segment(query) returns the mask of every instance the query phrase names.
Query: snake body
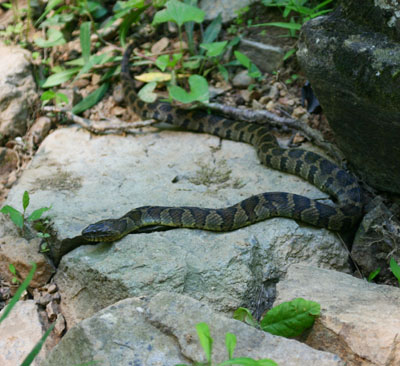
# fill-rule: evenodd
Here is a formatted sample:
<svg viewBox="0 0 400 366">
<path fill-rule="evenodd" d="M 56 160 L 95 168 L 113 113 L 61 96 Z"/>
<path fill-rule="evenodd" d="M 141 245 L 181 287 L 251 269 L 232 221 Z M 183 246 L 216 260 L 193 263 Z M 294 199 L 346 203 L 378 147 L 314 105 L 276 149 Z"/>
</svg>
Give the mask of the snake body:
<svg viewBox="0 0 400 366">
<path fill-rule="evenodd" d="M 330 195 L 336 203 L 335 207 L 297 194 L 281 192 L 270 192 L 254 195 L 230 207 L 215 209 L 211 208 L 148 206 L 135 208 L 119 218 L 103 220 L 88 226 L 81 234 L 89 241 L 114 241 L 132 232 L 139 231 L 145 227 L 160 226 L 200 229 L 221 232 L 234 230 L 273 217 L 287 217 L 312 225 L 338 231 L 349 229 L 359 221 L 362 212 L 361 191 L 356 179 L 350 174 L 325 158 L 313 152 L 297 148 L 287 149 L 281 148 L 267 126 L 230 120 L 217 115 L 210 115 L 200 110 L 184 110 L 176 108 L 165 102 L 158 101 L 146 103 L 139 99 L 134 88 L 134 83 L 129 71 L 129 58 L 133 48 L 132 43 L 123 54 L 121 77 L 124 93 L 128 106 L 145 119 L 154 119 L 172 124 L 193 131 L 204 132 L 227 139 L 248 143 L 253 145 L 261 162 L 267 166 L 278 170 L 300 176 Z"/>
</svg>

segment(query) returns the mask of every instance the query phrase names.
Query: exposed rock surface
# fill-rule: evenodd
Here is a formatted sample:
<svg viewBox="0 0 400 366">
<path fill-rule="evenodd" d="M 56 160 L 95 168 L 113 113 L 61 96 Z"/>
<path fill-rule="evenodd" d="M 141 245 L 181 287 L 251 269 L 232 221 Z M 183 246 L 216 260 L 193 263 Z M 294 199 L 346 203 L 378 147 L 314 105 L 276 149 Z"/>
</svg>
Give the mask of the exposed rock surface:
<svg viewBox="0 0 400 366">
<path fill-rule="evenodd" d="M 38 253 L 40 243 L 41 239 L 37 238 L 28 241 L 21 237 L 9 235 L 11 236 L 0 236 L 0 276 L 5 280 L 11 282 L 11 278 L 15 276 L 9 271 L 9 265 L 13 264 L 16 270 L 17 278 L 21 281 L 26 278 L 32 267 L 31 263 L 37 263 L 37 268 L 34 277 L 30 283 L 30 287 L 36 288 L 46 284 L 55 271 L 54 267 L 42 254 Z"/>
<path fill-rule="evenodd" d="M 343 273 L 301 265 L 293 265 L 289 267 L 285 280 L 279 282 L 277 286 L 277 299 L 274 305 L 300 297 L 321 303 L 321 315 L 306 339 L 306 343 L 313 347 L 338 354 L 350 366 L 395 366 L 400 364 L 400 341 L 398 336 L 400 327 L 400 289 L 390 286 L 373 284 L 353 277 Z"/>
<path fill-rule="evenodd" d="M 208 306 L 189 297 L 163 292 L 150 299 L 142 298 L 130 298 L 119 302 L 103 310 L 73 327 L 53 350 L 42 366 L 63 366 L 92 361 L 101 361 L 104 366 L 129 364 L 129 360 L 134 365 L 158 365 L 171 366 L 182 363 L 206 361 L 196 334 L 195 325 L 201 321 L 209 324 L 211 335 L 214 339 L 213 350 L 213 360 L 216 364 L 227 359 L 224 341 L 226 332 L 234 333 L 238 339 L 234 357 L 251 357 L 255 359 L 270 358 L 280 365 L 291 366 L 305 365 L 314 366 L 344 366 L 343 362 L 335 355 L 325 352 L 318 351 L 296 341 L 274 336 L 256 329 L 238 321 L 227 318 L 215 312 Z"/>
<path fill-rule="evenodd" d="M 264 73 L 271 73 L 278 70 L 282 65 L 285 52 L 281 47 L 265 43 L 259 42 L 249 39 L 242 39 L 240 43 L 239 50 L 247 55 L 254 64 Z"/>
<path fill-rule="evenodd" d="M 46 138 L 31 164 L 10 192 L 8 203 L 18 207 L 24 189 L 31 193 L 31 209 L 52 205 L 50 213 L 60 239 L 77 236 L 85 226 L 101 219 L 121 216 L 132 208 L 147 205 L 185 205 L 209 207 L 225 207 L 256 193 L 267 191 L 288 191 L 316 198 L 325 196 L 314 187 L 296 177 L 260 166 L 253 147 L 243 144 L 219 139 L 213 136 L 176 131 L 148 132 L 128 137 L 111 136 L 96 137 L 75 128 L 57 130 Z M 272 301 L 275 284 L 285 271 L 288 264 L 296 262 L 306 262 L 343 271 L 349 271 L 346 252 L 334 234 L 326 230 L 309 227 L 288 219 L 276 218 L 229 233 L 214 233 L 187 229 L 153 233 L 129 235 L 118 242 L 81 247 L 64 256 L 55 279 L 62 297 L 62 309 L 70 326 L 121 299 L 134 296 L 153 294 L 163 290 L 185 293 L 209 303 L 217 310 L 230 311 L 243 304 L 263 312 L 265 302 Z"/>
<path fill-rule="evenodd" d="M 41 338 L 44 332 L 37 306 L 32 299 L 27 301 L 18 301 L 6 319 L 0 325 L 0 365 L 9 366 L 20 366 L 24 359 L 31 351 L 36 344 Z M 35 366 L 39 365 L 45 353 L 43 348 L 38 356 L 31 365 Z M 0 316 L 3 314 L 0 311 Z"/>
<path fill-rule="evenodd" d="M 0 142 L 6 137 L 13 137 L 24 134 L 29 126 L 29 118 L 30 114 L 38 97 L 35 91 L 36 87 L 31 70 L 31 65 L 29 61 L 30 53 L 27 51 L 17 47 L 8 47 L 0 45 L 0 75 L 2 76 L 0 80 Z"/>
<path fill-rule="evenodd" d="M 379 189 L 400 193 L 400 145 L 398 139 L 400 135 L 400 39 L 399 34 L 400 14 L 398 1 L 348 0 L 342 2 L 342 7 L 330 15 L 312 19 L 303 26 L 297 56 L 336 135 L 338 144 L 348 159 L 355 167 L 366 182 Z"/>
<path fill-rule="evenodd" d="M 234 19 L 238 16 L 237 11 L 255 2 L 255 0 L 201 0 L 199 3 L 201 9 L 205 11 L 207 20 L 212 20 L 221 14 L 223 22 L 227 22 Z"/>
</svg>

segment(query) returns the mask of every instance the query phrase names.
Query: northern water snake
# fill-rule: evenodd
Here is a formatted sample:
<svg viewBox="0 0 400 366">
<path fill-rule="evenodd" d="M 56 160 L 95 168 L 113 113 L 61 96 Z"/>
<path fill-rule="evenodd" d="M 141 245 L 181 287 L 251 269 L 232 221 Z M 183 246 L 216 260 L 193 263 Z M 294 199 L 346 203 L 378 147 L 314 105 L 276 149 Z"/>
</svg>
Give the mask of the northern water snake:
<svg viewBox="0 0 400 366">
<path fill-rule="evenodd" d="M 217 231 L 231 231 L 273 217 L 283 217 L 292 218 L 316 226 L 338 231 L 345 230 L 353 226 L 360 218 L 362 212 L 361 191 L 356 179 L 350 174 L 325 158 L 315 153 L 298 148 L 286 149 L 280 147 L 268 126 L 231 120 L 199 110 L 190 111 L 176 108 L 167 103 L 158 100 L 152 103 L 146 103 L 138 98 L 129 70 L 129 58 L 133 48 L 132 43 L 125 51 L 122 62 L 121 79 L 126 100 L 129 107 L 144 119 L 154 119 L 182 127 L 188 130 L 207 133 L 227 139 L 249 143 L 253 145 L 261 162 L 269 167 L 300 176 L 330 195 L 335 202 L 335 207 L 297 194 L 281 192 L 268 192 L 252 196 L 230 207 L 220 208 L 146 206 L 136 208 L 117 219 L 102 220 L 85 228 L 82 232 L 83 237 L 90 241 L 114 241 L 128 234 L 149 226 L 181 227 Z"/>
</svg>

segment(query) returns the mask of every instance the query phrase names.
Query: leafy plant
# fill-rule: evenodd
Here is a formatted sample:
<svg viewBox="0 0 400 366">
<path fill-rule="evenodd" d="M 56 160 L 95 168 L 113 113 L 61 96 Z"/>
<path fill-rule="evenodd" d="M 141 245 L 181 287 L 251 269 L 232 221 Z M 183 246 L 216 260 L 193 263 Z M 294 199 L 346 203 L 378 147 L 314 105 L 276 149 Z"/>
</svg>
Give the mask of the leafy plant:
<svg viewBox="0 0 400 366">
<path fill-rule="evenodd" d="M 9 265 L 9 271 L 13 274 L 12 281 L 10 281 L 14 284 L 18 283 L 20 282 L 18 278 L 17 277 L 16 269 L 14 265 L 11 262 Z"/>
<path fill-rule="evenodd" d="M 0 318 L 0 323 L 6 319 L 9 314 L 20 298 L 24 291 L 28 288 L 29 284 L 33 278 L 35 272 L 37 267 L 36 263 L 31 263 L 32 267 L 28 275 L 19 287 L 7 306 L 4 310 Z M 49 335 L 53 329 L 56 323 L 53 323 L 41 338 L 24 360 L 20 366 L 29 366 L 40 351 L 46 339 Z"/>
<path fill-rule="evenodd" d="M 368 277 L 368 282 L 370 282 L 380 273 L 381 269 L 380 267 L 370 273 Z"/>
<path fill-rule="evenodd" d="M 390 268 L 392 272 L 397 279 L 400 286 L 400 267 L 397 263 L 394 258 L 391 258 L 390 263 Z"/>
<path fill-rule="evenodd" d="M 254 25 L 254 27 L 265 26 L 274 26 L 288 29 L 291 36 L 296 37 L 298 32 L 303 24 L 307 21 L 318 16 L 325 14 L 333 10 L 330 8 L 325 8 L 334 0 L 327 0 L 320 2 L 315 6 L 311 5 L 313 1 L 305 0 L 262 0 L 263 4 L 268 7 L 276 7 L 282 10 L 282 16 L 289 19 L 289 22 L 271 22 Z M 289 17 L 293 12 L 294 14 L 289 18 Z"/>
<path fill-rule="evenodd" d="M 269 359 L 256 360 L 252 358 L 246 357 L 233 357 L 237 341 L 236 336 L 232 333 L 226 333 L 225 342 L 226 347 L 229 359 L 216 365 L 217 366 L 233 365 L 254 366 L 277 366 L 277 363 Z M 212 366 L 212 355 L 213 339 L 210 334 L 209 326 L 205 323 L 199 323 L 196 325 L 196 329 L 200 343 L 204 351 L 207 361 L 207 362 L 196 365 L 208 366 Z M 188 366 L 183 364 L 182 364 L 181 364 L 175 366 L 179 366 Z"/>
<path fill-rule="evenodd" d="M 259 324 L 254 319 L 248 309 L 244 308 L 240 308 L 235 311 L 234 316 L 235 319 L 243 321 L 251 325 L 260 327 L 263 330 L 272 334 L 291 338 L 299 335 L 306 329 L 310 328 L 313 324 L 315 319 L 320 313 L 320 305 L 315 302 L 306 300 L 302 298 L 297 298 L 288 302 L 284 302 L 268 311 Z"/>
<path fill-rule="evenodd" d="M 40 219 L 44 212 L 48 211 L 52 207 L 42 207 L 33 211 L 26 219 L 26 209 L 28 208 L 30 201 L 29 193 L 26 190 L 23 195 L 22 200 L 23 212 L 21 212 L 9 205 L 5 205 L 0 211 L 1 213 L 5 214 L 9 214 L 12 221 L 18 228 L 23 229 L 25 221 L 27 220 L 32 222 Z"/>
</svg>

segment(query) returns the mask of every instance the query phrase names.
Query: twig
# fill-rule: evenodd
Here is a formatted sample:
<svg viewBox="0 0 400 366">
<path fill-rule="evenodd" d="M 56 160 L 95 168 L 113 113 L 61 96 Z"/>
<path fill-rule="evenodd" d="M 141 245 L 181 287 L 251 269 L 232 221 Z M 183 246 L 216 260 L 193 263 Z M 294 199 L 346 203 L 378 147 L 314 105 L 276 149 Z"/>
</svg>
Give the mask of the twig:
<svg viewBox="0 0 400 366">
<path fill-rule="evenodd" d="M 206 107 L 224 114 L 238 120 L 244 120 L 250 122 L 262 124 L 266 123 L 272 126 L 280 128 L 289 128 L 301 131 L 309 140 L 326 151 L 331 156 L 340 164 L 344 161 L 344 155 L 335 146 L 328 142 L 326 142 L 320 132 L 310 127 L 303 122 L 299 120 L 288 117 L 282 117 L 275 115 L 275 114 L 265 110 L 259 110 L 241 109 L 216 103 L 206 103 Z"/>
<path fill-rule="evenodd" d="M 101 135 L 114 134 L 137 134 L 137 129 L 159 123 L 159 121 L 154 120 L 150 120 L 128 123 L 120 121 L 116 124 L 111 123 L 111 121 L 103 121 L 107 125 L 100 126 L 94 122 L 88 119 L 78 116 L 74 114 L 70 111 L 64 108 L 46 106 L 42 108 L 45 112 L 60 113 L 64 114 L 67 118 L 76 123 L 83 128 L 95 134 Z"/>
</svg>

